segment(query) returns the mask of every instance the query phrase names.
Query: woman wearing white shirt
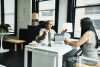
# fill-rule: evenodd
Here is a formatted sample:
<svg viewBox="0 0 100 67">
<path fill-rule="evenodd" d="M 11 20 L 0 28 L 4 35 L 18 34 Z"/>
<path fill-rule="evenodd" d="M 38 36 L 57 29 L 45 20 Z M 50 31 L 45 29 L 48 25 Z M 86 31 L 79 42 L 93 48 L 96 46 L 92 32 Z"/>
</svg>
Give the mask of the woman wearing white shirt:
<svg viewBox="0 0 100 67">
<path fill-rule="evenodd" d="M 47 21 L 45 25 L 47 27 L 45 28 L 40 29 L 38 41 L 37 39 L 37 42 L 46 43 L 48 42 L 48 32 L 52 33 L 51 34 L 51 40 L 54 40 L 54 34 L 56 34 L 56 33 L 52 28 L 51 30 L 52 26 L 52 22 L 51 21 Z M 66 28 L 64 31 L 64 28 L 61 32 L 61 33 L 66 35 L 68 38 L 70 38 L 70 34 L 68 32 L 67 35 L 66 34 L 67 30 Z"/>
<path fill-rule="evenodd" d="M 51 30 L 52 26 L 52 22 L 48 21 L 47 21 L 45 25 L 47 27 L 45 28 L 40 29 L 38 42 L 43 42 L 43 41 L 47 42 L 48 38 L 48 33 L 50 30 L 51 35 L 51 39 L 54 39 L 54 34 L 56 34 L 56 33 L 52 28 Z"/>
</svg>

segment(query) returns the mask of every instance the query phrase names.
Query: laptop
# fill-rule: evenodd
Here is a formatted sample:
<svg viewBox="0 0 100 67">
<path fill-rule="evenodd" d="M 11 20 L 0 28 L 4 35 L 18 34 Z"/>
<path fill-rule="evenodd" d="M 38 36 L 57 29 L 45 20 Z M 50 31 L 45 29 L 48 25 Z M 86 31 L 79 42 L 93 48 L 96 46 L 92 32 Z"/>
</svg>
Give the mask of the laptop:
<svg viewBox="0 0 100 67">
<path fill-rule="evenodd" d="M 63 34 L 58 33 L 54 35 L 55 41 L 55 43 L 64 43 L 64 37 L 65 39 L 64 34 Z"/>
</svg>

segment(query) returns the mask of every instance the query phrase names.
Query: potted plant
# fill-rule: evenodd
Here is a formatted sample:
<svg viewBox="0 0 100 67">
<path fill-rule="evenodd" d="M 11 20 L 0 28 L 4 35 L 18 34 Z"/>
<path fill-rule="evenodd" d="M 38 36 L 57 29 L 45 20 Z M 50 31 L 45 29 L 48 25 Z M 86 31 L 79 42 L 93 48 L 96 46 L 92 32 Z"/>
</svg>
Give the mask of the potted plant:
<svg viewBox="0 0 100 67">
<path fill-rule="evenodd" d="M 10 31 L 8 29 L 8 27 L 12 27 L 8 24 L 6 24 L 2 23 L 1 25 L 0 23 L 0 33 L 6 32 Z"/>
</svg>

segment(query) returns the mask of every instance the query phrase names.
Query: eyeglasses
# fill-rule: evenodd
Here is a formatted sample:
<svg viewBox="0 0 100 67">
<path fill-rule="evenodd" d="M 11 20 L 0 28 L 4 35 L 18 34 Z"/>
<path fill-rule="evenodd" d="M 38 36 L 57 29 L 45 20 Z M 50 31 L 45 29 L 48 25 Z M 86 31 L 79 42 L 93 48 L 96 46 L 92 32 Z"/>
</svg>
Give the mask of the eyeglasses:
<svg viewBox="0 0 100 67">
<path fill-rule="evenodd" d="M 47 24 L 51 26 L 53 25 L 51 24 Z"/>
</svg>

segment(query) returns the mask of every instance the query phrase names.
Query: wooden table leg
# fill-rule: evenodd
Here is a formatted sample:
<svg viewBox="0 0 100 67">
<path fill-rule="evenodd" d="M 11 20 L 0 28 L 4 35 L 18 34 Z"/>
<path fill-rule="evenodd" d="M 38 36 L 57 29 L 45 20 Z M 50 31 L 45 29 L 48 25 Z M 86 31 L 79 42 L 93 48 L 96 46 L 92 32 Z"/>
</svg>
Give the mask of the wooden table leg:
<svg viewBox="0 0 100 67">
<path fill-rule="evenodd" d="M 17 43 L 15 43 L 15 51 L 17 51 Z"/>
<path fill-rule="evenodd" d="M 23 43 L 21 43 L 21 50 L 23 50 Z"/>
</svg>

